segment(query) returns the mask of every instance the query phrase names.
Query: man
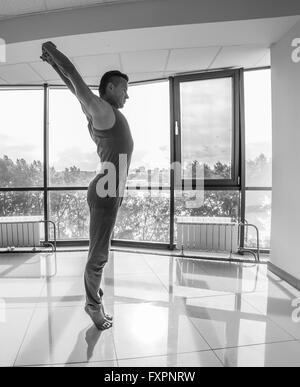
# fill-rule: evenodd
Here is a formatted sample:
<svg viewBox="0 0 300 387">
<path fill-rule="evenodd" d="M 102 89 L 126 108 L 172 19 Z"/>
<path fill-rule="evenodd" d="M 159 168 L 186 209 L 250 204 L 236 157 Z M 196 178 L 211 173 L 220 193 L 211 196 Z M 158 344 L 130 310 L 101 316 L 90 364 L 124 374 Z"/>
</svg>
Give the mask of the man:
<svg viewBox="0 0 300 387">
<path fill-rule="evenodd" d="M 133 142 L 129 126 L 125 118 L 119 111 L 124 105 L 128 97 L 128 76 L 118 71 L 112 71 L 107 73 L 102 77 L 99 88 L 99 97 L 95 95 L 85 83 L 71 62 L 64 54 L 60 52 L 52 42 L 45 42 L 42 47 L 43 52 L 41 59 L 49 63 L 56 71 L 71 91 L 78 99 L 87 118 L 90 135 L 97 146 L 97 152 L 101 160 L 102 167 L 101 171 L 91 182 L 88 189 L 87 199 L 90 211 L 90 240 L 88 260 L 84 276 L 86 295 L 86 301 L 85 310 L 99 330 L 109 329 L 112 325 L 112 317 L 104 313 L 103 303 L 103 292 L 100 286 L 104 267 L 108 260 L 110 242 L 118 211 L 123 199 L 123 194 L 133 149 Z M 111 183 L 111 177 L 106 173 L 111 165 L 115 170 L 115 181 Z M 113 194 L 110 189 L 108 195 L 103 186 L 103 181 L 107 182 L 115 188 Z"/>
</svg>

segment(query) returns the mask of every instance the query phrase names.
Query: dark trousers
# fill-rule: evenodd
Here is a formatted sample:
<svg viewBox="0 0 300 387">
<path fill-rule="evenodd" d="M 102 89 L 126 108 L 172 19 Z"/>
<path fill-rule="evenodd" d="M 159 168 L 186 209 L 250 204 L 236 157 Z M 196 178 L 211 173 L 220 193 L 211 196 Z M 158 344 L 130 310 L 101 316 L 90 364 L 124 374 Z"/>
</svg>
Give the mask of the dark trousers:
<svg viewBox="0 0 300 387">
<path fill-rule="evenodd" d="M 89 247 L 88 260 L 85 271 L 84 278 L 86 294 L 86 304 L 95 309 L 100 309 L 102 302 L 103 292 L 101 288 L 101 281 L 104 267 L 108 260 L 109 256 L 110 243 L 112 234 L 116 221 L 118 212 L 121 202 L 121 198 L 100 198 L 96 192 L 96 185 L 101 175 L 99 175 L 90 183 L 87 197 L 90 213 L 90 242 Z"/>
</svg>

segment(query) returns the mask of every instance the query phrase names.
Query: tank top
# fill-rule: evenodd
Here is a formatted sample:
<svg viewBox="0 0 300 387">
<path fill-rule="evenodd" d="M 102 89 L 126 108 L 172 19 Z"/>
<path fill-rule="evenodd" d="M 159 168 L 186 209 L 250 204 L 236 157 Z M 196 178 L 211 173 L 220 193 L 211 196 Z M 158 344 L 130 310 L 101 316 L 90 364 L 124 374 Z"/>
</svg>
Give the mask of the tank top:
<svg viewBox="0 0 300 387">
<path fill-rule="evenodd" d="M 123 114 L 119 112 L 116 108 L 112 106 L 116 120 L 114 125 L 111 129 L 105 130 L 98 130 L 93 127 L 92 119 L 87 116 L 89 132 L 97 147 L 97 152 L 101 162 L 101 170 L 100 175 L 104 176 L 109 173 L 106 163 L 112 163 L 116 172 L 116 197 L 120 196 L 119 188 L 121 184 L 125 187 L 131 161 L 134 145 L 129 125 Z M 122 202 L 124 192 L 122 192 Z"/>
</svg>

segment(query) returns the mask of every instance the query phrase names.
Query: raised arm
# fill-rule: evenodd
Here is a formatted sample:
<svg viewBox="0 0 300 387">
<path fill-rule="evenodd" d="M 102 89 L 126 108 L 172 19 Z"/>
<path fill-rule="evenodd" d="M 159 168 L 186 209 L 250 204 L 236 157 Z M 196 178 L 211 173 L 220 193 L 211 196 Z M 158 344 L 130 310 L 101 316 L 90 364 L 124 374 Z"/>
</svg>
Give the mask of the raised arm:
<svg viewBox="0 0 300 387">
<path fill-rule="evenodd" d="M 75 96 L 76 94 L 74 87 L 72 83 L 64 74 L 56 64 L 50 56 L 50 55 L 45 52 L 44 52 L 40 58 L 44 61 L 51 65 L 69 89 Z"/>
<path fill-rule="evenodd" d="M 65 75 L 61 70 L 54 62 L 50 55 L 45 52 L 44 52 L 42 56 L 40 58 L 44 61 L 51 65 L 66 85 L 71 92 L 76 96 L 75 88 L 74 88 L 73 84 Z M 89 115 L 87 111 L 81 101 L 78 101 L 81 103 L 81 107 L 83 111 L 87 116 Z"/>
<path fill-rule="evenodd" d="M 106 114 L 107 110 L 106 104 L 100 98 L 95 95 L 85 83 L 81 76 L 76 69 L 72 62 L 61 52 L 60 52 L 52 42 L 47 42 L 42 45 L 43 54 L 41 58 L 44 60 L 43 57 L 47 58 L 47 62 L 50 63 L 64 81 L 71 91 L 75 94 L 82 105 L 84 110 L 88 115 L 93 116 L 101 116 Z"/>
</svg>

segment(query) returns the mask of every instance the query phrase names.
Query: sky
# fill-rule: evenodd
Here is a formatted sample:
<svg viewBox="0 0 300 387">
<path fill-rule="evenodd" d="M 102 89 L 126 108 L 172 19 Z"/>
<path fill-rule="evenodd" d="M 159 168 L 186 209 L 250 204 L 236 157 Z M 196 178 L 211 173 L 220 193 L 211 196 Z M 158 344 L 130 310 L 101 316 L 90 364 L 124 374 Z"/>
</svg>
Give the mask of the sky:
<svg viewBox="0 0 300 387">
<path fill-rule="evenodd" d="M 211 164 L 218 160 L 226 162 L 230 157 L 228 150 L 231 139 L 229 128 L 231 124 L 231 110 L 228 101 L 231 97 L 230 88 L 224 86 L 228 80 L 214 80 L 189 83 L 182 86 L 182 118 L 183 146 L 187 156 L 197 157 Z M 170 155 L 169 83 L 165 81 L 146 85 L 130 86 L 129 91 L 129 99 L 122 112 L 126 117 L 130 125 L 135 145 L 131 168 L 143 166 L 150 169 L 157 168 L 168 168 Z M 67 90 L 50 90 L 50 114 L 49 118 L 50 130 L 50 165 L 59 170 L 75 165 L 83 170 L 95 171 L 100 166 L 95 145 L 91 140 L 87 127 L 87 121 L 76 98 Z M 43 144 L 43 90 L 24 91 L 0 90 L 1 113 L 0 118 L 0 157 L 6 155 L 15 160 L 22 157 L 28 161 L 42 160 Z M 271 90 L 270 71 L 245 72 L 245 109 L 247 150 L 246 159 L 253 159 L 263 152 L 269 159 L 271 156 Z"/>
<path fill-rule="evenodd" d="M 233 98 L 232 91 L 232 82 L 231 78 L 206 80 L 182 83 L 180 92 L 181 96 L 181 122 L 182 144 L 182 154 L 185 156 L 183 161 L 188 163 L 197 160 L 202 163 L 207 163 L 212 166 L 218 161 L 228 164 L 231 162 L 232 127 L 233 123 L 232 110 L 232 103 Z"/>
<path fill-rule="evenodd" d="M 246 159 L 249 160 L 253 159 L 262 153 L 266 155 L 269 160 L 272 156 L 272 119 L 271 86 L 271 70 L 263 70 L 261 71 L 257 71 L 245 72 L 245 115 L 246 145 Z"/>
</svg>

